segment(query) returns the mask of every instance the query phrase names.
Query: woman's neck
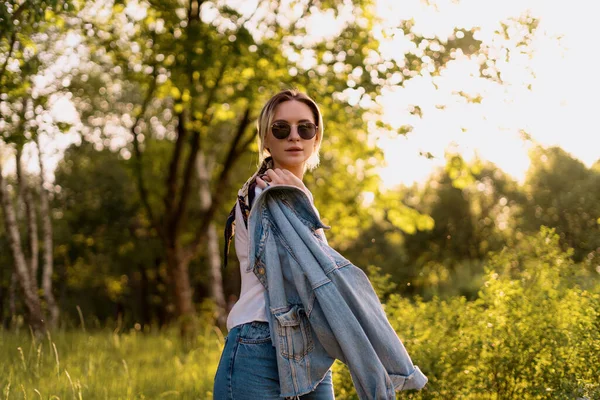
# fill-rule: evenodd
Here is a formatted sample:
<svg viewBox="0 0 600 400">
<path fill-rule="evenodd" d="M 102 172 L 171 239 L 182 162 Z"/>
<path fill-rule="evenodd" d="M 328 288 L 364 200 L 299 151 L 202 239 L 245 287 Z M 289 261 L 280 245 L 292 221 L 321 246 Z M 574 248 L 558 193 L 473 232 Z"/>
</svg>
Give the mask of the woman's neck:
<svg viewBox="0 0 600 400">
<path fill-rule="evenodd" d="M 297 177 L 301 180 L 303 180 L 304 170 L 304 164 L 297 166 L 287 167 L 280 165 L 277 161 L 273 160 L 274 168 L 285 169 L 291 172 Z"/>
</svg>

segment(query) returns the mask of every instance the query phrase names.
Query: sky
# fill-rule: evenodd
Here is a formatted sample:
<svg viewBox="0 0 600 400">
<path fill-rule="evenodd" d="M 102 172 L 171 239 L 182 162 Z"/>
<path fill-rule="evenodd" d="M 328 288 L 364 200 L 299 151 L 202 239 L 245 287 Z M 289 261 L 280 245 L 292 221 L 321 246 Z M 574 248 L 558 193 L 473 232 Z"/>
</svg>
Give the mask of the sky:
<svg viewBox="0 0 600 400">
<path fill-rule="evenodd" d="M 515 44 L 493 35 L 501 20 L 527 14 L 540 20 L 535 36 L 530 44 L 531 54 L 520 54 L 512 50 L 510 62 L 498 65 L 504 84 L 498 84 L 479 77 L 478 59 L 465 56 L 457 57 L 437 78 L 424 73 L 387 92 L 380 101 L 385 110 L 384 120 L 397 128 L 407 123 L 413 126 L 413 131 L 405 136 L 383 135 L 377 143 L 384 149 L 387 166 L 380 170 L 385 187 L 423 181 L 435 168 L 444 164 L 445 151 L 457 152 L 469 160 L 476 156 L 492 162 L 522 183 L 529 164 L 528 151 L 534 143 L 549 146 L 558 145 L 589 166 L 600 158 L 600 126 L 597 122 L 600 87 L 600 76 L 595 70 L 600 61 L 600 53 L 596 51 L 599 29 L 595 17 L 600 14 L 600 2 L 576 0 L 568 3 L 553 1 L 509 0 L 499 1 L 463 0 L 458 4 L 452 1 L 436 1 L 437 10 L 421 1 L 403 1 L 400 8 L 394 0 L 380 0 L 378 12 L 392 25 L 396 19 L 411 17 L 415 22 L 415 30 L 423 34 L 447 37 L 451 32 L 453 24 L 465 28 L 478 27 L 476 37 L 495 50 L 506 48 L 515 49 Z M 482 97 L 481 104 L 470 104 L 452 93 L 460 90 Z M 421 119 L 412 117 L 406 109 L 412 104 L 418 104 L 424 112 Z M 403 47 L 402 40 L 386 45 L 396 52 Z M 430 159 L 420 156 L 419 152 L 430 152 L 435 158 Z M 531 141 L 523 141 L 523 131 L 531 136 Z M 435 108 L 442 103 L 446 108 Z"/>
<path fill-rule="evenodd" d="M 385 36 L 380 33 L 398 26 L 399 20 L 414 19 L 414 31 L 427 37 L 449 38 L 455 27 L 476 30 L 476 38 L 489 48 L 492 55 L 502 53 L 503 49 L 510 49 L 510 61 L 495 64 L 502 77 L 502 84 L 480 77 L 478 58 L 459 54 L 435 77 L 426 68 L 416 77 L 405 80 L 403 84 L 387 89 L 376 102 L 384 108 L 383 120 L 396 128 L 407 125 L 412 126 L 412 131 L 404 136 L 376 133 L 377 143 L 385 152 L 386 166 L 380 169 L 384 187 L 422 182 L 435 168 L 444 165 L 446 152 L 458 152 L 468 160 L 476 156 L 493 162 L 522 183 L 529 164 L 528 151 L 534 143 L 546 146 L 558 145 L 589 166 L 600 158 L 600 125 L 596 123 L 600 76 L 595 70 L 600 63 L 600 52 L 596 51 L 599 28 L 594 16 L 600 15 L 600 3 L 595 1 L 571 0 L 567 9 L 564 2 L 535 0 L 428 0 L 403 0 L 400 7 L 398 0 L 377 0 L 376 12 L 382 19 L 381 25 L 374 27 L 381 43 L 380 52 L 386 60 L 401 60 L 412 43 L 401 35 Z M 526 15 L 539 19 L 539 26 L 525 53 L 516 48 L 516 40 L 506 40 L 495 34 L 501 21 Z M 42 143 L 47 159 L 49 179 L 54 179 L 51 172 L 69 143 L 78 140 L 78 134 L 60 136 L 61 140 L 46 140 Z M 340 25 L 332 23 L 333 13 L 316 13 L 306 22 L 308 30 L 318 37 L 334 37 Z M 48 118 L 76 121 L 76 112 L 69 98 L 58 98 Z M 55 67 L 64 71 L 78 65 L 77 55 L 73 50 Z M 249 16 L 256 5 L 256 0 L 229 0 Z M 131 2 L 126 13 L 144 16 L 145 11 Z M 482 101 L 473 105 L 457 94 L 459 90 Z M 416 104 L 422 109 L 422 119 L 411 115 L 409 109 Z M 70 35 L 65 44 L 74 48 L 79 45 L 80 39 Z M 51 74 L 40 78 L 40 88 L 54 79 Z M 509 25 L 513 36 L 519 38 L 518 24 Z M 290 18 L 302 11 L 299 7 L 291 7 Z M 341 12 L 341 21 L 352 18 L 351 13 Z M 420 155 L 427 152 L 434 156 L 430 160 Z M 532 141 L 523 140 L 523 132 L 527 133 Z M 36 160 L 30 163 L 34 171 L 37 167 Z M 211 18 L 210 10 L 206 10 L 205 18 Z M 309 56 L 301 62 L 311 63 Z M 7 173 L 15 167 L 8 164 Z"/>
</svg>

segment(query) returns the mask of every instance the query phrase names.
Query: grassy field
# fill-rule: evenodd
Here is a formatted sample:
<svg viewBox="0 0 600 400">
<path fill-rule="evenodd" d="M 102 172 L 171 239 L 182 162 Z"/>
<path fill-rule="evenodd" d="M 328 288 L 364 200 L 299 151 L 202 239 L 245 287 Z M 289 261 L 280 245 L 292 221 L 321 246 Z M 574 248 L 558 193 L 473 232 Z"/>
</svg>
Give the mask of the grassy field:
<svg viewBox="0 0 600 400">
<path fill-rule="evenodd" d="M 194 345 L 186 346 L 179 339 L 176 331 L 143 333 L 136 330 L 118 333 L 109 330 L 90 333 L 81 331 L 55 332 L 37 340 L 27 332 L 0 332 L 0 379 L 1 399 L 211 399 L 213 379 L 222 349 L 223 341 L 222 333 L 212 327 L 206 327 Z"/>
<path fill-rule="evenodd" d="M 565 252 L 559 247 L 558 236 L 543 229 L 540 234 L 492 256 L 487 264 L 484 284 L 474 301 L 458 296 L 442 299 L 405 298 L 395 293 L 388 276 L 375 272 L 373 282 L 380 293 L 389 292 L 384 307 L 391 325 L 400 336 L 414 362 L 430 379 L 424 390 L 398 393 L 398 398 L 418 400 L 456 399 L 476 400 L 527 399 L 600 399 L 600 281 L 597 272 L 572 261 L 570 252 Z M 0 331 L 0 399 L 212 399 L 213 380 L 223 345 L 223 335 L 212 323 L 211 314 L 202 308 L 200 321 L 206 321 L 192 344 L 181 342 L 177 330 L 134 329 L 124 332 L 107 329 L 65 329 L 36 339 L 26 330 Z M 334 387 L 337 400 L 357 400 L 350 374 L 340 361 L 333 368 Z"/>
</svg>

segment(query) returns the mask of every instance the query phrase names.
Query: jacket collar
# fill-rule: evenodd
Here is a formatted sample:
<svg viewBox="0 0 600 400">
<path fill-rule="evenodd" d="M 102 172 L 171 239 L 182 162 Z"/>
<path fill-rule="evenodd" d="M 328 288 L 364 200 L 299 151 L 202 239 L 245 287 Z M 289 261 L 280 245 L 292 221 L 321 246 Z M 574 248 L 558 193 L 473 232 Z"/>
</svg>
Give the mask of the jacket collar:
<svg viewBox="0 0 600 400">
<path fill-rule="evenodd" d="M 310 201 L 307 194 L 302 190 L 296 186 L 284 185 L 268 186 L 263 190 L 254 201 L 248 217 L 248 231 L 249 237 L 256 237 L 260 238 L 257 248 L 251 247 L 249 257 L 250 263 L 248 268 L 252 269 L 256 263 L 263 262 L 263 255 L 265 248 L 266 237 L 269 233 L 264 224 L 264 214 L 269 212 L 269 201 L 277 201 L 282 203 L 287 207 L 306 225 L 313 231 L 320 228 L 326 229 L 330 229 L 330 227 L 322 223 Z"/>
</svg>

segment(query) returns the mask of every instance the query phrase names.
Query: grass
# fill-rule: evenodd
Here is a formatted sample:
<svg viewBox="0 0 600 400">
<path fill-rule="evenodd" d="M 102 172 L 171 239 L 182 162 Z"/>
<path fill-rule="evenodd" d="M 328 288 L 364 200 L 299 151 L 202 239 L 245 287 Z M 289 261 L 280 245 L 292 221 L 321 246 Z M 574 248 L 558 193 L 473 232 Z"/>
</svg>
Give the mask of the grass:
<svg viewBox="0 0 600 400">
<path fill-rule="evenodd" d="M 212 399 L 213 380 L 223 345 L 222 333 L 209 325 L 200 334 L 193 346 L 183 344 L 176 331 L 158 332 L 141 332 L 134 329 L 123 334 L 107 330 L 94 332 L 74 331 L 58 331 L 41 338 L 36 338 L 28 333 L 0 332 L 0 400 L 17 399 L 200 399 Z"/>
</svg>

